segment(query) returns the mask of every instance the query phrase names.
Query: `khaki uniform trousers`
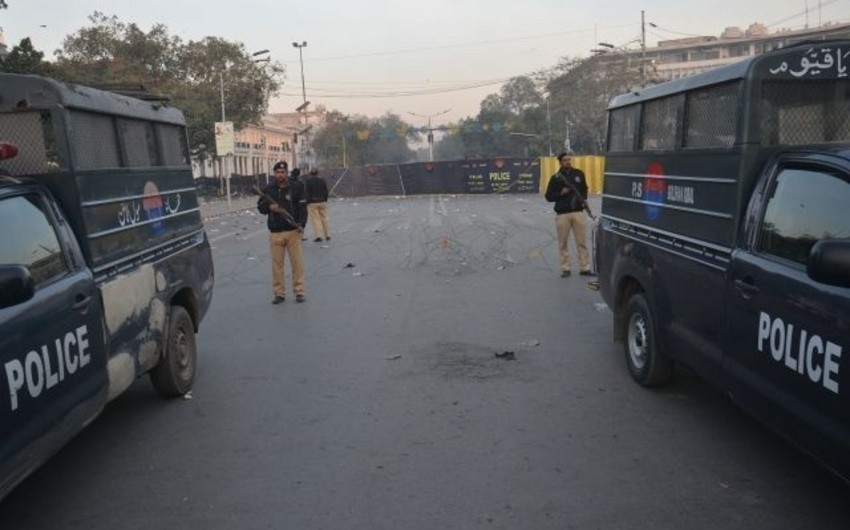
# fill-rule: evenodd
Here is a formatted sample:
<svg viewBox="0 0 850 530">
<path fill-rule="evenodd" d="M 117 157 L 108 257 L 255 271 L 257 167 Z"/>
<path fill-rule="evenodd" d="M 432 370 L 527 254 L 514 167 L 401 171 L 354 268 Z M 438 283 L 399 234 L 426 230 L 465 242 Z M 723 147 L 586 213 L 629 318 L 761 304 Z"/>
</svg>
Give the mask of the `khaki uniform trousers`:
<svg viewBox="0 0 850 530">
<path fill-rule="evenodd" d="M 562 271 L 570 271 L 569 235 L 572 231 L 576 243 L 581 271 L 590 271 L 590 267 L 586 239 L 586 217 L 583 211 L 558 214 L 556 217 L 556 222 L 557 236 L 560 254 L 560 266 Z"/>
<path fill-rule="evenodd" d="M 329 235 L 329 221 L 326 202 L 319 203 L 312 203 L 308 204 L 308 216 L 311 220 L 314 237 L 322 237 L 323 239 L 327 239 Z"/>
<path fill-rule="evenodd" d="M 270 251 L 272 262 L 272 274 L 274 295 L 284 297 L 286 292 L 285 281 L 285 257 L 288 253 L 290 264 L 292 268 L 293 290 L 296 295 L 305 293 L 305 276 L 302 257 L 301 231 L 293 230 L 280 232 L 269 232 Z"/>
</svg>

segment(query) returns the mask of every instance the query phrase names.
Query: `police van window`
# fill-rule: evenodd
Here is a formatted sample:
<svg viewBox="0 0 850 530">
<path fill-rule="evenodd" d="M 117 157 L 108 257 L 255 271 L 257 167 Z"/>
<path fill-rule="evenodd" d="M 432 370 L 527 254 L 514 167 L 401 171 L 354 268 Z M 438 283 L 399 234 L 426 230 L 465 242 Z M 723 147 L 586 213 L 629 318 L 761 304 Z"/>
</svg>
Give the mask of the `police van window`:
<svg viewBox="0 0 850 530">
<path fill-rule="evenodd" d="M 850 202 L 850 181 L 848 177 L 830 169 L 786 168 L 779 173 L 769 198 L 757 247 L 759 251 L 803 265 L 807 262 L 811 247 L 819 240 L 826 238 L 850 238 L 850 217 L 847 213 L 847 206 Z"/>
<path fill-rule="evenodd" d="M 185 129 L 181 127 L 172 125 L 159 124 L 157 127 L 162 141 L 163 151 L 163 164 L 167 166 L 188 165 L 189 161 L 188 145 L 186 136 Z"/>
<path fill-rule="evenodd" d="M 118 121 L 126 154 L 126 165 L 130 167 L 147 167 L 159 165 L 159 158 L 153 124 L 152 123 L 139 120 L 121 119 Z"/>
<path fill-rule="evenodd" d="M 70 139 L 75 156 L 77 169 L 91 169 L 114 168 L 121 167 L 116 129 L 112 117 L 93 113 L 81 112 L 71 112 L 71 123 L 72 133 Z"/>
<path fill-rule="evenodd" d="M 677 136 L 682 118 L 684 95 L 677 95 L 646 102 L 644 106 L 641 124 L 640 144 L 642 150 L 671 149 L 676 147 Z"/>
<path fill-rule="evenodd" d="M 4 229 L 4 243 L 0 248 L 0 264 L 13 264 L 26 266 L 36 284 L 44 283 L 69 271 L 57 237 L 52 225 L 45 212 L 41 200 L 34 195 L 8 197 L 0 201 L 0 226 L 6 227 L 15 226 L 14 230 Z"/>
<path fill-rule="evenodd" d="M 761 115 L 762 145 L 801 145 L 805 144 L 840 141 L 845 142 L 850 141 L 850 85 L 844 79 L 819 81 L 805 80 L 797 81 L 785 80 L 764 82 L 762 89 Z"/>
<path fill-rule="evenodd" d="M 18 150 L 18 154 L 11 159 L 0 161 L 0 170 L 7 174 L 14 175 L 20 175 L 41 174 L 59 170 L 61 165 L 58 157 L 55 136 L 53 129 L 50 113 L 46 111 L 26 111 L 23 112 L 0 113 L 0 137 L 3 141 L 13 144 Z"/>
<path fill-rule="evenodd" d="M 637 126 L 639 105 L 632 105 L 632 106 L 616 109 L 610 112 L 609 139 L 609 146 L 608 150 L 612 152 L 629 152 L 634 150 L 634 142 L 637 130 Z"/>
<path fill-rule="evenodd" d="M 740 83 L 736 82 L 691 92 L 687 97 L 687 104 L 685 134 L 685 148 L 709 148 L 714 147 L 729 148 L 735 144 L 738 121 L 737 117 L 741 96 Z"/>
</svg>

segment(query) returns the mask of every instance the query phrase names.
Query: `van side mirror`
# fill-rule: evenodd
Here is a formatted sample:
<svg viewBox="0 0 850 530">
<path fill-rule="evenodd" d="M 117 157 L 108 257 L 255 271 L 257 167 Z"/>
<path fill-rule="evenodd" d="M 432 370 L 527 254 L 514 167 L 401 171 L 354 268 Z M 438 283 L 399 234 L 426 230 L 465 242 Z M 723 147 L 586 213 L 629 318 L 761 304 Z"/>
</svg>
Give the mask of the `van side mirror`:
<svg viewBox="0 0 850 530">
<path fill-rule="evenodd" d="M 807 263 L 807 274 L 815 281 L 826 284 L 843 287 L 850 287 L 850 239 L 824 239 L 817 242 L 812 248 Z"/>
<path fill-rule="evenodd" d="M 0 309 L 22 303 L 32 298 L 35 292 L 35 284 L 28 269 L 21 265 L 0 265 Z"/>
</svg>

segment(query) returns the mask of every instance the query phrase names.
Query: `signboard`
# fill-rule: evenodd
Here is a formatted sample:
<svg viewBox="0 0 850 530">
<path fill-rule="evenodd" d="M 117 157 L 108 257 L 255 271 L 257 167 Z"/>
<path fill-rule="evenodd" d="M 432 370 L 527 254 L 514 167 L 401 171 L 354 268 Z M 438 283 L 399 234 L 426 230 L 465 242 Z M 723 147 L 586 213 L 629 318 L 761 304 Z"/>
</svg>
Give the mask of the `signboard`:
<svg viewBox="0 0 850 530">
<path fill-rule="evenodd" d="M 483 159 L 402 164 L 397 167 L 403 182 L 404 192 L 410 195 L 421 194 L 460 193 L 480 194 L 499 193 L 538 193 L 540 180 L 540 158 L 521 158 L 497 157 L 490 159 Z M 363 194 L 381 194 L 379 190 L 363 191 Z M 368 187 L 368 182 L 363 185 Z"/>
<path fill-rule="evenodd" d="M 219 157 L 230 156 L 234 155 L 235 147 L 235 139 L 233 122 L 215 122 L 215 132 L 216 152 Z"/>
<path fill-rule="evenodd" d="M 459 164 L 459 177 L 465 184 L 465 193 L 537 193 L 539 182 L 539 159 L 494 158 L 471 161 L 465 161 Z"/>
</svg>

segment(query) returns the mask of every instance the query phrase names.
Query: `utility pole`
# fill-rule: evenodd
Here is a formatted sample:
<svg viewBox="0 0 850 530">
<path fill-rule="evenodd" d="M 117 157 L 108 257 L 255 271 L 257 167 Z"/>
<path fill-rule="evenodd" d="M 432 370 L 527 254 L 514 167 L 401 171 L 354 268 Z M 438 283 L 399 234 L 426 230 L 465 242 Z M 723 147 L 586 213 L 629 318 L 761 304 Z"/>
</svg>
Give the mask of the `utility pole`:
<svg viewBox="0 0 850 530">
<path fill-rule="evenodd" d="M 308 102 L 306 98 L 306 88 L 304 72 L 303 53 L 303 48 L 307 46 L 307 41 L 303 41 L 300 43 L 294 41 L 291 45 L 299 50 L 299 54 L 302 88 L 302 104 L 296 109 L 298 112 L 302 112 L 302 116 L 304 121 L 304 132 L 302 132 L 302 137 L 306 132 L 308 123 L 307 110 Z M 303 137 L 300 139 L 302 147 L 306 142 Z M 305 150 L 302 148 L 302 159 L 306 157 L 303 156 Z M 311 166 L 312 164 L 308 159 L 308 165 Z"/>
<path fill-rule="evenodd" d="M 221 109 L 221 121 L 224 122 L 226 121 L 225 112 L 225 103 L 224 88 L 223 71 L 219 71 L 220 83 L 220 87 Z"/>
<path fill-rule="evenodd" d="M 422 118 L 427 118 L 428 122 L 428 136 L 427 138 L 429 146 L 429 158 L 432 163 L 434 161 L 433 148 L 433 130 L 431 120 L 434 117 L 440 116 L 449 112 L 453 109 L 450 108 L 435 114 L 427 115 L 423 115 L 411 112 L 407 113 Z"/>
<path fill-rule="evenodd" d="M 547 132 L 548 154 L 549 157 L 553 157 L 552 146 L 551 117 L 550 112 L 550 95 L 547 93 L 546 104 Z"/>
<path fill-rule="evenodd" d="M 306 96 L 306 90 L 304 73 L 303 54 L 303 48 L 307 46 L 307 42 L 303 40 L 300 44 L 296 42 L 292 43 L 293 47 L 298 48 L 299 52 L 300 65 L 302 85 L 302 89 L 303 103 L 307 103 Z"/>
<path fill-rule="evenodd" d="M 646 85 L 646 41 L 645 18 L 645 11 L 641 9 L 641 53 L 640 72 L 642 85 Z"/>
<path fill-rule="evenodd" d="M 223 156 L 219 154 L 221 172 L 224 173 L 224 183 L 227 196 L 227 208 L 228 212 L 232 211 L 231 196 L 231 188 L 232 164 L 234 156 L 233 151 L 232 140 L 234 131 L 233 124 L 228 125 L 226 122 L 225 101 L 224 72 L 227 67 L 226 63 L 219 72 L 220 90 L 221 118 L 221 127 L 228 129 L 231 142 L 228 148 L 229 153 Z M 269 53 L 269 50 L 265 49 L 252 53 L 252 57 L 257 57 Z M 266 62 L 270 60 L 267 56 L 266 58 L 252 59 L 253 62 Z"/>
</svg>

